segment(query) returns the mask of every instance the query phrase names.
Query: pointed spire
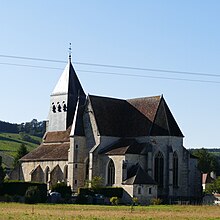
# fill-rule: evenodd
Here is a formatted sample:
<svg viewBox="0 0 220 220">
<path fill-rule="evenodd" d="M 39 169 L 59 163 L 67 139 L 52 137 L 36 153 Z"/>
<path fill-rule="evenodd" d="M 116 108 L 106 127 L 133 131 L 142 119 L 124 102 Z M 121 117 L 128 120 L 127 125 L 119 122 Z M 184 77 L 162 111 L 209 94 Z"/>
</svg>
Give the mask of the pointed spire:
<svg viewBox="0 0 220 220">
<path fill-rule="evenodd" d="M 77 107 L 78 109 L 77 102 L 80 107 L 85 102 L 86 96 L 84 92 L 80 82 L 74 69 L 71 62 L 71 45 L 70 43 L 69 54 L 69 60 L 66 66 L 51 95 L 51 100 L 52 112 L 50 108 L 49 123 L 49 129 L 50 131 L 61 130 L 65 130 L 73 123 L 73 119 L 76 108 Z M 63 103 L 63 105 L 60 104 Z M 58 109 L 58 111 L 55 110 Z"/>
</svg>

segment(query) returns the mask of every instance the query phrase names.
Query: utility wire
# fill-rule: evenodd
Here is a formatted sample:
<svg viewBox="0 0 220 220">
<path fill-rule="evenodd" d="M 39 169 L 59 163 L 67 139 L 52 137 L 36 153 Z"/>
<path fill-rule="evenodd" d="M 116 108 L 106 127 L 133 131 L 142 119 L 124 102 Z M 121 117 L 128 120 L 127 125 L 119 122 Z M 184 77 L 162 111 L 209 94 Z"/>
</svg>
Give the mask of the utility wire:
<svg viewBox="0 0 220 220">
<path fill-rule="evenodd" d="M 111 75 L 125 76 L 134 77 L 150 78 L 157 79 L 173 80 L 182 81 L 198 82 L 207 83 L 214 83 L 219 84 L 220 82 L 220 81 L 216 81 L 202 80 L 191 79 L 181 78 L 165 77 L 157 76 L 141 75 L 132 74 L 116 73 L 109 72 L 95 71 L 79 70 L 76 71 L 81 72 L 86 72 L 95 73 Z"/>
<path fill-rule="evenodd" d="M 51 67 L 46 66 L 30 65 L 22 64 L 10 63 L 0 62 L 0 65 L 6 65 L 15 66 L 24 67 L 37 68 L 46 69 L 50 69 L 63 70 L 63 68 Z"/>
<path fill-rule="evenodd" d="M 147 78 L 159 79 L 168 80 L 186 81 L 193 82 L 211 83 L 214 83 L 219 84 L 220 82 L 220 81 L 201 80 L 193 79 L 179 78 L 167 77 L 155 76 L 147 75 L 133 74 L 119 73 L 113 72 L 99 71 L 95 71 L 85 70 L 77 69 L 77 72 L 82 72 L 93 73 L 109 75 L 126 76 L 132 77 Z M 63 70 L 63 68 L 50 67 L 46 66 L 42 66 L 28 65 L 22 64 L 4 63 L 0 62 L 0 65 L 8 65 L 24 67 L 37 68 L 46 69 L 50 69 Z"/>
<path fill-rule="evenodd" d="M 37 58 L 27 57 L 19 56 L 5 55 L 1 55 L 0 53 L 0 57 L 9 58 L 17 59 L 30 60 L 38 61 L 53 62 L 62 63 L 66 63 L 66 61 L 54 60 L 49 59 Z"/>
<path fill-rule="evenodd" d="M 129 66 L 115 65 L 102 64 L 94 63 L 76 62 L 72 62 L 75 64 L 79 65 L 94 66 L 108 68 L 127 69 L 131 70 L 144 71 L 159 72 L 176 74 L 193 75 L 201 76 L 216 77 L 220 77 L 220 75 L 219 74 L 211 73 L 191 72 L 186 71 L 170 70 L 163 69 L 147 68 L 142 68 Z M 18 56 L 4 55 L 0 54 L 0 57 L 17 59 L 30 60 L 38 61 L 51 62 L 62 63 L 66 63 L 66 61 L 56 60 L 47 59 L 39 58 L 28 57 Z"/>
</svg>

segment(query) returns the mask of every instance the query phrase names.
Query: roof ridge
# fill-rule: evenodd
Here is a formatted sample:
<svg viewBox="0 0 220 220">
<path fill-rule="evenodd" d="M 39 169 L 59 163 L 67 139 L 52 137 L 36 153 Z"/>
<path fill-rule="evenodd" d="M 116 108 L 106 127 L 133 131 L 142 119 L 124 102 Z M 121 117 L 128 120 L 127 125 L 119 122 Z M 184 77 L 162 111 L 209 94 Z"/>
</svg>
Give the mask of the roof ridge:
<svg viewBox="0 0 220 220">
<path fill-rule="evenodd" d="M 160 100 L 163 96 L 163 94 L 161 95 L 149 96 L 145 96 L 141 97 L 133 98 L 126 99 L 126 101 L 137 100 L 149 98 L 160 98 Z"/>
<path fill-rule="evenodd" d="M 115 100 L 126 101 L 126 99 L 117 98 L 113 97 L 102 96 L 98 95 L 94 95 L 88 94 L 88 97 L 100 98 L 109 99 Z"/>
</svg>

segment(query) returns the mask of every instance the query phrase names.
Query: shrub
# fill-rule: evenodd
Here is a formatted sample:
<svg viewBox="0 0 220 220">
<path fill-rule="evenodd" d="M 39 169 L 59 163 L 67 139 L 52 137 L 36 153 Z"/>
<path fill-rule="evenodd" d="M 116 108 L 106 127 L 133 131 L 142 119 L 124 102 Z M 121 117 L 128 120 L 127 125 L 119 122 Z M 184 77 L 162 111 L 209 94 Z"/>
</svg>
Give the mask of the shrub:
<svg viewBox="0 0 220 220">
<path fill-rule="evenodd" d="M 122 198 L 123 194 L 123 188 L 119 187 L 101 187 L 103 188 L 98 188 L 94 189 L 90 188 L 79 188 L 79 190 L 78 194 L 83 195 L 90 195 L 92 196 L 96 194 L 100 194 L 104 196 L 109 198 L 114 197 Z"/>
<path fill-rule="evenodd" d="M 91 185 L 91 188 L 96 189 L 101 188 L 103 185 L 103 178 L 99 176 L 97 176 L 93 177 L 94 178 L 90 181 Z"/>
<path fill-rule="evenodd" d="M 132 199 L 133 205 L 137 205 L 138 203 L 138 198 L 137 197 L 133 197 Z"/>
<path fill-rule="evenodd" d="M 75 203 L 78 204 L 88 204 L 88 196 L 83 195 L 79 194 L 76 199 Z"/>
<path fill-rule="evenodd" d="M 62 198 L 66 199 L 70 198 L 72 194 L 71 187 L 66 185 L 66 183 L 56 183 L 56 184 L 52 186 L 51 190 L 52 192 L 56 192 L 60 193 Z"/>
<path fill-rule="evenodd" d="M 158 198 L 152 198 L 151 200 L 151 204 L 154 205 L 160 205 L 162 203 L 162 199 Z"/>
<path fill-rule="evenodd" d="M 30 186 L 27 190 L 25 194 L 25 203 L 32 204 L 33 204 L 41 202 L 40 190 L 39 190 L 37 186 Z"/>
<path fill-rule="evenodd" d="M 118 205 L 119 200 L 118 197 L 111 197 L 110 200 L 111 204 L 114 205 Z"/>
</svg>

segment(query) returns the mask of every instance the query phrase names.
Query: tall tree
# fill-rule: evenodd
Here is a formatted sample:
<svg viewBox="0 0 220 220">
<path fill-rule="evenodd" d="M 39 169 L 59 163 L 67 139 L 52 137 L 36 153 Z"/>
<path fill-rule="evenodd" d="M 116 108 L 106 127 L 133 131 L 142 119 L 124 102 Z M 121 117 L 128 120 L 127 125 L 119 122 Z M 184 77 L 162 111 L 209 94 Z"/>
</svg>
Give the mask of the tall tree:
<svg viewBox="0 0 220 220">
<path fill-rule="evenodd" d="M 209 173 L 218 169 L 218 163 L 216 157 L 207 151 L 206 149 L 202 148 L 203 149 L 194 150 L 193 153 L 197 158 L 198 156 L 198 169 L 203 173 Z"/>
<path fill-rule="evenodd" d="M 28 152 L 28 151 L 25 144 L 23 142 L 18 149 L 17 152 L 16 157 L 15 155 L 14 165 L 15 167 L 18 163 L 19 159 L 26 155 Z"/>
</svg>

